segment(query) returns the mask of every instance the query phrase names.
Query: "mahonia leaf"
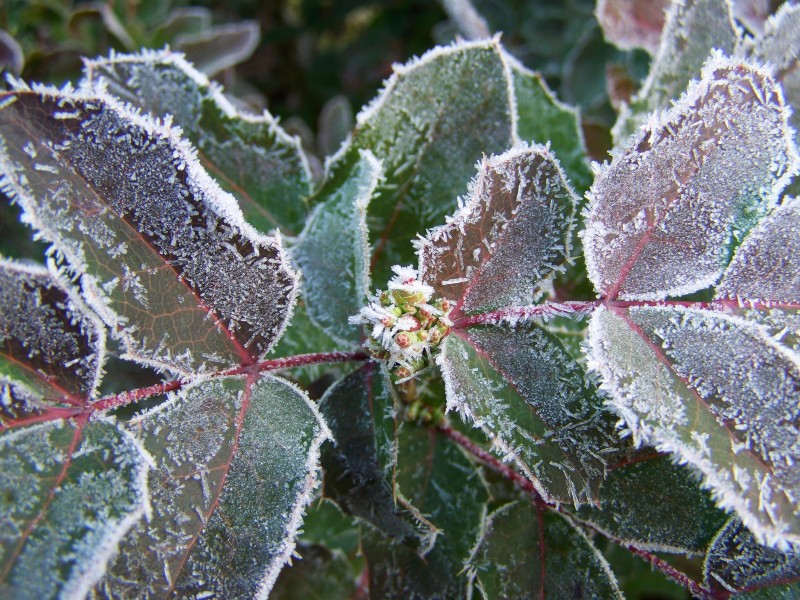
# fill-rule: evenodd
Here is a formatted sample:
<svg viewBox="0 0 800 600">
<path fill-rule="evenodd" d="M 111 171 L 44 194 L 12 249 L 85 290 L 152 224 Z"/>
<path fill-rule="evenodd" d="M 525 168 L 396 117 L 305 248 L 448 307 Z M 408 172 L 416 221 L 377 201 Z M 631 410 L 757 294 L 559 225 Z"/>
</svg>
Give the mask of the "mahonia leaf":
<svg viewBox="0 0 800 600">
<path fill-rule="evenodd" d="M 147 500 L 145 481 L 148 463 L 132 437 L 105 420 L 80 418 L 71 421 L 59 420 L 3 431 L 0 435 L 0 598 L 82 598 L 102 575 L 118 541 L 143 514 Z"/>
<path fill-rule="evenodd" d="M 3 397 L 0 401 L 0 430 L 3 423 L 26 414 L 45 412 L 49 407 L 85 407 L 98 386 L 105 355 L 105 330 L 98 318 L 86 309 L 75 291 L 62 282 L 55 270 L 7 260 L 0 258 L 0 381 Z"/>
<path fill-rule="evenodd" d="M 706 582 L 710 589 L 737 593 L 736 597 L 757 598 L 762 597 L 757 591 L 764 589 L 764 598 L 789 600 L 797 597 L 797 593 L 800 589 L 800 552 L 794 548 L 785 552 L 758 544 L 751 532 L 746 529 L 738 519 L 732 518 L 720 532 L 709 549 L 705 559 L 704 571 Z"/>
<path fill-rule="evenodd" d="M 369 291 L 369 253 L 366 220 L 367 206 L 381 178 L 381 165 L 368 150 L 361 150 L 361 161 L 354 164 L 352 170 L 342 182 L 329 181 L 317 195 L 326 199 L 316 206 L 296 244 L 291 249 L 291 254 L 303 273 L 304 281 L 304 296 L 309 317 L 333 338 L 350 345 L 359 344 L 362 334 L 360 326 L 348 323 L 348 317 L 356 314 L 363 305 Z"/>
<path fill-rule="evenodd" d="M 137 525 L 120 544 L 119 554 L 94 592 L 97 597 L 110 598 L 134 596 L 163 597 L 172 594 L 195 597 L 243 598 L 266 597 L 283 565 L 291 558 L 302 515 L 316 482 L 320 444 L 330 435 L 317 410 L 306 394 L 287 382 L 270 376 L 249 376 L 245 378 L 217 378 L 194 385 L 130 424 L 144 447 L 154 458 L 156 464 L 149 477 L 151 514 L 148 520 Z"/>
<path fill-rule="evenodd" d="M 570 502 L 578 504 L 594 501 L 605 474 L 605 458 L 618 444 L 612 416 L 602 409 L 602 401 L 583 371 L 559 344 L 556 337 L 534 323 L 522 323 L 515 326 L 481 326 L 455 331 L 446 338 L 438 361 L 446 384 L 448 409 L 456 409 L 482 428 L 498 450 L 514 462 L 533 483 L 540 494 L 549 502 Z"/>
<path fill-rule="evenodd" d="M 704 67 L 702 81 L 693 84 L 678 104 L 661 117 L 654 117 L 613 161 L 600 169 L 591 191 L 583 242 L 589 276 L 601 297 L 652 300 L 691 293 L 716 282 L 730 258 L 730 244 L 741 238 L 776 201 L 778 195 L 797 167 L 797 155 L 787 123 L 788 112 L 777 84 L 767 72 L 748 63 L 716 56 Z"/>
<path fill-rule="evenodd" d="M 327 178 L 336 178 L 338 171 L 359 159 L 358 149 L 369 149 L 384 164 L 385 180 L 370 204 L 368 224 L 373 245 L 372 272 L 376 281 L 389 281 L 391 265 L 412 263 L 413 252 L 408 243 L 408 232 L 424 231 L 442 221 L 454 206 L 453 201 L 482 153 L 499 153 L 516 142 L 514 104 L 509 68 L 497 38 L 436 48 L 404 65 L 396 65 L 382 92 L 357 116 L 356 127 L 351 140 L 327 165 Z"/>
<path fill-rule="evenodd" d="M 467 565 L 473 595 L 476 591 L 484 598 L 612 598 L 623 599 L 607 562 L 586 536 L 561 516 L 552 511 L 531 506 L 529 503 L 518 501 L 506 505 L 489 515 Z"/>
<path fill-rule="evenodd" d="M 624 50 L 630 50 L 636 48 L 643 48 L 654 56 L 658 50 L 666 18 L 665 12 L 671 4 L 670 0 L 598 0 L 596 10 L 597 19 L 603 30 L 604 38 Z"/>
<path fill-rule="evenodd" d="M 174 41 L 174 47 L 185 55 L 196 67 L 200 71 L 210 77 L 226 69 L 245 61 L 252 56 L 261 39 L 260 27 L 256 21 L 241 21 L 211 27 L 199 33 L 178 35 Z"/>
<path fill-rule="evenodd" d="M 544 146 L 522 146 L 480 162 L 478 176 L 471 183 L 468 198 L 461 200 L 462 208 L 444 225 L 430 231 L 418 243 L 420 280 L 434 288 L 436 295 L 456 304 L 449 318 L 515 305 L 529 304 L 541 296 L 547 285 L 547 280 L 569 260 L 571 232 L 577 200 L 557 162 Z"/>
<path fill-rule="evenodd" d="M 140 54 L 120 55 L 85 62 L 85 76 L 90 84 L 107 86 L 110 93 L 158 118 L 170 114 L 185 136 L 196 146 L 200 163 L 225 189 L 236 197 L 248 223 L 265 232 L 278 227 L 285 234 L 294 235 L 302 229 L 307 213 L 305 197 L 310 191 L 310 170 L 298 140 L 286 134 L 268 112 L 258 116 L 240 112 L 228 101 L 217 86 L 211 83 L 179 54 L 165 50 L 160 52 L 145 51 Z"/>
<path fill-rule="evenodd" d="M 686 468 L 675 464 L 665 455 L 657 454 L 651 449 L 643 449 L 632 453 L 623 460 L 608 466 L 607 475 L 599 495 L 599 506 L 585 505 L 574 513 L 580 521 L 591 523 L 593 529 L 603 531 L 626 544 L 632 544 L 641 549 L 656 551 L 688 554 L 705 552 L 712 538 L 727 519 L 727 514 L 717 508 L 708 493 L 700 488 L 697 477 Z"/>
<path fill-rule="evenodd" d="M 332 432 L 335 448 L 328 447 L 323 455 L 322 462 L 325 474 L 323 491 L 325 496 L 335 501 L 345 512 L 368 522 L 391 538 L 406 541 L 413 547 L 428 544 L 431 532 L 408 503 L 400 507 L 394 484 L 397 447 L 395 428 L 395 401 L 386 374 L 381 372 L 377 363 L 368 363 L 331 386 L 320 402 L 320 410 Z"/>
<path fill-rule="evenodd" d="M 73 92 L 39 88 L 3 93 L 0 114 L 0 169 L 4 176 L 3 189 L 25 208 L 24 216 L 80 276 L 87 301 L 123 340 L 131 357 L 185 374 L 252 362 L 265 353 L 281 333 L 292 310 L 296 292 L 296 274 L 288 267 L 279 239 L 261 235 L 245 223 L 234 199 L 222 191 L 199 165 L 191 147 L 171 127 L 134 112 L 103 92 Z"/>
<path fill-rule="evenodd" d="M 684 0 L 673 2 L 668 10 L 659 48 L 654 58 L 647 78 L 631 104 L 623 109 L 613 130 L 613 135 L 617 144 L 623 143 L 639 126 L 649 113 L 669 108 L 670 101 L 678 98 L 697 75 L 714 49 L 729 55 L 735 50 L 738 38 L 737 30 L 733 19 L 729 0 Z"/>
</svg>

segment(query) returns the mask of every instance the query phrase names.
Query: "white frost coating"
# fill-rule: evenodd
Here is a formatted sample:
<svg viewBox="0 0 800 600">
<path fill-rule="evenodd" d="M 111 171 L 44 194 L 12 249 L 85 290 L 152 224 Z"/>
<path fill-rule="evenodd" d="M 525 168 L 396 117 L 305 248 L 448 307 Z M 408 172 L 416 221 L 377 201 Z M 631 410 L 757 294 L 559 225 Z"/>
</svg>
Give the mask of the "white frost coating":
<svg viewBox="0 0 800 600">
<path fill-rule="evenodd" d="M 639 300 L 654 300 L 690 293 L 714 283 L 723 271 L 730 241 L 743 236 L 758 217 L 777 204 L 780 193 L 800 167 L 800 161 L 788 121 L 790 111 L 783 100 L 781 90 L 768 71 L 752 62 L 726 58 L 716 52 L 704 67 L 702 81 L 694 82 L 671 110 L 651 118 L 624 151 L 616 152 L 611 164 L 596 167 L 597 178 L 588 195 L 587 229 L 582 233 L 589 276 L 601 296 Z"/>
</svg>

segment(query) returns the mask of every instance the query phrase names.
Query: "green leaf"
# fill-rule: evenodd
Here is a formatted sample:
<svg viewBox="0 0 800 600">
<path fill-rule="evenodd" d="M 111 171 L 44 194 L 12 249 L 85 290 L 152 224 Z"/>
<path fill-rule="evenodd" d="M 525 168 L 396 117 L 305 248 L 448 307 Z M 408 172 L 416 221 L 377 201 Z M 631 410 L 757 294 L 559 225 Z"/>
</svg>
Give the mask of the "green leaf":
<svg viewBox="0 0 800 600">
<path fill-rule="evenodd" d="M 618 598 L 622 598 L 614 577 L 606 561 L 585 536 L 561 516 L 549 510 L 534 507 L 524 502 L 514 502 L 504 506 L 487 517 L 483 530 L 468 564 L 471 587 L 484 598 Z"/>
<path fill-rule="evenodd" d="M 727 519 L 726 514 L 717 508 L 708 493 L 700 488 L 698 478 L 686 468 L 675 464 L 666 456 L 657 454 L 650 449 L 643 449 L 608 467 L 608 473 L 599 494 L 599 506 L 582 506 L 574 513 L 581 521 L 591 523 L 593 528 L 605 532 L 616 539 L 646 550 L 689 554 L 705 552 L 712 538 Z"/>
<path fill-rule="evenodd" d="M 720 531 L 707 553 L 704 566 L 704 574 L 707 585 L 713 590 L 743 593 L 742 598 L 784 600 L 797 597 L 797 593 L 800 589 L 800 555 L 796 548 L 784 551 L 759 545 L 755 538 L 742 524 L 737 518 L 732 518 Z"/>
<path fill-rule="evenodd" d="M 559 344 L 555 336 L 529 321 L 515 326 L 482 326 L 456 331 L 446 338 L 439 359 L 447 389 L 448 408 L 457 410 L 484 430 L 498 451 L 514 462 L 534 484 L 538 492 L 549 502 L 571 502 L 577 505 L 594 501 L 605 474 L 605 461 L 619 444 L 611 415 L 602 409 L 602 401 L 583 371 Z"/>
<path fill-rule="evenodd" d="M 146 51 L 140 54 L 122 55 L 85 62 L 85 77 L 91 85 L 106 85 L 110 93 L 158 118 L 172 115 L 173 120 L 197 149 L 200 163 L 224 189 L 235 196 L 248 222 L 263 232 L 278 228 L 285 234 L 294 235 L 302 229 L 307 213 L 305 198 L 310 191 L 311 177 L 308 164 L 297 139 L 286 134 L 268 112 L 256 116 L 239 112 L 225 97 L 219 87 L 211 83 L 179 54 L 167 50 L 158 52 Z"/>
<path fill-rule="evenodd" d="M 133 438 L 106 420 L 82 418 L 74 421 L 57 420 L 13 430 L 4 430 L 0 436 L 0 598 L 83 598 L 101 576 L 120 539 L 144 513 L 147 501 L 145 481 L 148 462 Z"/>
<path fill-rule="evenodd" d="M 309 317 L 334 339 L 351 346 L 358 345 L 362 336 L 361 327 L 348 322 L 348 318 L 356 314 L 366 301 L 369 290 L 369 253 L 366 220 L 367 207 L 381 178 L 381 165 L 367 149 L 342 182 L 327 183 L 316 196 L 322 202 L 316 206 L 296 244 L 291 249 L 292 256 L 301 269 L 304 279 L 303 291 Z"/>
<path fill-rule="evenodd" d="M 789 112 L 782 100 L 779 84 L 764 70 L 748 63 L 715 55 L 704 68 L 701 82 L 693 84 L 684 97 L 668 112 L 649 121 L 625 149 L 599 171 L 591 191 L 583 242 L 589 276 L 599 294 L 608 299 L 655 300 L 691 293 L 716 283 L 731 258 L 731 249 L 776 202 L 799 163 L 787 121 Z"/>
<path fill-rule="evenodd" d="M 148 480 L 152 513 L 149 520 L 138 525 L 121 543 L 119 554 L 95 592 L 103 598 L 146 594 L 159 597 L 169 595 L 250 598 L 268 593 L 283 565 L 290 559 L 305 506 L 316 483 L 320 444 L 329 436 L 317 410 L 304 393 L 287 382 L 270 376 L 239 378 L 215 378 L 181 391 L 164 404 L 130 424 L 157 463 Z"/>
<path fill-rule="evenodd" d="M 665 12 L 671 4 L 671 0 L 598 0 L 596 11 L 597 18 L 602 28 L 605 39 L 624 50 L 631 50 L 637 48 L 643 48 L 653 55 L 657 53 L 666 19 Z"/>
<path fill-rule="evenodd" d="M 731 4 L 729 0 L 687 0 L 680 2 L 672 2 L 668 10 L 658 50 L 654 57 L 648 77 L 630 105 L 621 112 L 613 130 L 614 140 L 618 146 L 637 130 L 649 113 L 668 108 L 671 100 L 677 100 L 692 80 L 697 78 L 708 57 L 715 50 L 730 56 L 735 50 L 738 38 L 737 29 L 731 13 Z"/>
<path fill-rule="evenodd" d="M 273 600 L 295 600 L 299 599 L 330 600 L 349 600 L 356 595 L 356 576 L 348 560 L 341 552 L 328 550 L 321 545 L 304 545 L 299 548 L 299 556 L 292 565 L 281 572 L 269 597 Z"/>
<path fill-rule="evenodd" d="M 334 156 L 327 169 L 327 179 L 338 177 L 338 173 L 359 159 L 359 149 L 369 149 L 384 165 L 385 181 L 370 204 L 368 223 L 373 250 L 373 276 L 376 281 L 388 281 L 392 264 L 411 264 L 415 256 L 409 241 L 409 232 L 421 232 L 443 221 L 445 216 L 453 210 L 456 198 L 473 171 L 473 165 L 484 154 L 498 153 L 513 145 L 516 139 L 513 123 L 513 102 L 508 66 L 496 39 L 437 48 L 404 65 L 394 67 L 395 71 L 378 97 L 358 115 L 351 143 Z"/>
<path fill-rule="evenodd" d="M 271 347 L 286 325 L 296 296 L 296 276 L 288 266 L 279 239 L 258 234 L 244 220 L 233 198 L 222 191 L 199 165 L 190 146 L 178 137 L 178 131 L 133 111 L 110 96 L 38 88 L 4 93 L 0 110 L 0 170 L 5 191 L 24 207 L 25 217 L 81 277 L 85 299 L 123 341 L 129 354 L 142 362 L 164 367 L 188 376 L 195 372 L 254 362 Z"/>
<path fill-rule="evenodd" d="M 241 21 L 211 27 L 201 32 L 193 34 L 178 34 L 174 41 L 175 49 L 185 54 L 187 59 L 195 65 L 197 69 L 209 77 L 213 76 L 250 58 L 258 46 L 261 36 L 259 24 L 254 21 Z"/>
</svg>

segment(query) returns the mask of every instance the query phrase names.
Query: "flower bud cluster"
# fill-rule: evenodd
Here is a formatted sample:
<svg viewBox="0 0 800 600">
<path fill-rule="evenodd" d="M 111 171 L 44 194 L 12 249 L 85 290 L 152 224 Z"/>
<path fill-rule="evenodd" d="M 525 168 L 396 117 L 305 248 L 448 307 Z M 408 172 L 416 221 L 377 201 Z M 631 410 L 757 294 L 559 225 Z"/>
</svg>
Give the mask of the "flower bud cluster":
<svg viewBox="0 0 800 600">
<path fill-rule="evenodd" d="M 355 316 L 350 318 L 350 323 L 367 325 L 368 339 L 365 346 L 374 357 L 386 361 L 395 381 L 404 380 L 431 364 L 432 351 L 448 333 L 452 324 L 447 317 L 451 309 L 449 302 L 444 299 L 432 300 L 434 289 L 418 280 L 416 269 L 396 266 L 392 267 L 395 275 L 388 284 L 388 290 L 376 293 L 368 304 Z"/>
</svg>

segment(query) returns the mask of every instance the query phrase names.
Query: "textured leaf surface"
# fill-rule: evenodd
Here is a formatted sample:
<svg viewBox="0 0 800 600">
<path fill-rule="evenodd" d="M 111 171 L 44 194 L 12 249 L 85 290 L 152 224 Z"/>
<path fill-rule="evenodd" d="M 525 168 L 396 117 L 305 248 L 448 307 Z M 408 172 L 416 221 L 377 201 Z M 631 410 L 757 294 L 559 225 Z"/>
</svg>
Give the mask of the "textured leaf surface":
<svg viewBox="0 0 800 600">
<path fill-rule="evenodd" d="M 217 87 L 178 54 L 169 51 L 147 52 L 140 54 L 114 56 L 85 63 L 86 80 L 95 85 L 107 85 L 109 92 L 158 118 L 171 115 L 186 137 L 198 148 L 198 158 L 203 166 L 226 190 L 235 196 L 248 222 L 263 231 L 279 228 L 284 234 L 297 234 L 303 227 L 307 213 L 305 197 L 310 191 L 310 172 L 298 141 L 285 133 L 269 113 L 258 116 L 242 113 L 236 110 Z"/>
<path fill-rule="evenodd" d="M 610 466 L 599 495 L 600 506 L 582 506 L 576 513 L 579 519 L 587 521 L 616 538 L 633 544 L 638 548 L 681 553 L 702 553 L 727 518 L 725 513 L 716 507 L 708 492 L 701 490 L 697 477 L 686 468 L 674 464 L 669 457 L 655 454 L 650 448 L 633 454 L 624 461 Z"/>
<path fill-rule="evenodd" d="M 665 24 L 666 18 L 665 12 L 671 4 L 670 0 L 598 0 L 596 14 L 606 39 L 622 49 L 627 50 L 638 48 L 645 48 L 650 54 L 655 55 L 659 48 L 662 30 Z"/>
<path fill-rule="evenodd" d="M 186 374 L 251 361 L 266 352 L 283 330 L 294 303 L 296 275 L 288 268 L 279 240 L 258 234 L 244 221 L 235 201 L 215 184 L 197 162 L 192 149 L 178 137 L 177 131 L 129 110 L 109 96 L 89 96 L 79 93 L 22 90 L 4 94 L 0 111 L 0 167 L 5 178 L 3 188 L 25 208 L 25 217 L 82 276 L 81 281 L 87 300 L 124 340 L 130 353 L 145 362 L 156 363 Z"/>
<path fill-rule="evenodd" d="M 450 318 L 513 305 L 527 305 L 540 297 L 549 277 L 562 268 L 569 257 L 571 229 L 577 200 L 556 161 L 544 146 L 520 146 L 499 156 L 483 160 L 462 208 L 445 225 L 432 230 L 418 245 L 420 276 L 423 282 L 433 287 L 438 296 L 449 299 L 456 304 Z"/>
<path fill-rule="evenodd" d="M 514 502 L 499 509 L 487 517 L 483 532 L 469 561 L 469 575 L 474 590 L 484 598 L 618 598 L 622 598 L 608 564 L 587 538 L 562 517 L 549 510 L 537 509 L 525 502 Z"/>
<path fill-rule="evenodd" d="M 617 144 L 623 143 L 639 126 L 649 113 L 668 108 L 671 100 L 677 99 L 692 80 L 697 78 L 703 65 L 714 49 L 731 56 L 737 44 L 737 32 L 731 13 L 729 0 L 684 0 L 679 2 L 672 2 L 667 14 L 658 50 L 653 60 L 648 77 L 629 107 L 622 111 L 613 132 Z"/>
<path fill-rule="evenodd" d="M 265 597 L 294 548 L 294 539 L 316 478 L 320 445 L 328 434 L 316 409 L 304 393 L 281 379 L 263 377 L 254 382 L 251 378 L 216 379 L 198 384 L 131 424 L 156 463 L 148 482 L 152 512 L 149 520 L 138 524 L 122 542 L 118 556 L 94 591 L 97 597 L 164 596 L 174 593 L 179 596 L 234 598 Z"/>
<path fill-rule="evenodd" d="M 694 85 L 672 110 L 648 123 L 625 150 L 599 172 L 589 193 L 590 201 L 583 241 L 589 275 L 599 294 L 607 298 L 656 299 L 691 293 L 716 282 L 730 259 L 730 245 L 743 236 L 771 206 L 797 166 L 797 156 L 787 123 L 788 113 L 776 82 L 764 71 L 746 63 L 715 56 L 704 69 L 702 81 Z"/>
<path fill-rule="evenodd" d="M 797 426 L 797 398 L 800 393 L 800 357 L 755 323 L 722 313 L 677 307 L 640 307 L 599 309 L 593 317 L 589 331 L 590 354 L 614 399 L 614 404 L 637 438 L 674 453 L 700 470 L 722 506 L 735 509 L 744 522 L 761 538 L 771 543 L 800 540 L 800 473 L 795 466 L 800 459 L 800 433 Z"/>
<path fill-rule="evenodd" d="M 110 423 L 102 420 L 55 421 L 5 432 L 0 435 L 0 598 L 82 598 L 99 578 L 118 541 L 143 513 L 146 501 L 144 480 L 146 476 L 147 462 L 132 438 Z"/>
<path fill-rule="evenodd" d="M 74 292 L 70 292 L 55 274 L 44 268 L 0 259 L 0 383 L 3 389 L 3 398 L 0 402 L 0 424 L 27 413 L 39 412 L 50 406 L 86 406 L 99 382 L 105 351 L 105 332 L 99 320 L 88 312 Z"/>
<path fill-rule="evenodd" d="M 337 172 L 358 159 L 358 149 L 370 149 L 383 164 L 386 179 L 370 206 L 368 225 L 374 247 L 372 272 L 376 282 L 390 279 L 390 267 L 395 264 L 411 264 L 414 258 L 408 232 L 423 232 L 443 221 L 455 206 L 455 200 L 472 173 L 474 164 L 484 154 L 499 153 L 514 144 L 511 87 L 508 68 L 497 39 L 434 49 L 423 56 L 396 68 L 380 95 L 358 115 L 352 141 L 328 165 L 328 178 L 337 178 Z"/>
<path fill-rule="evenodd" d="M 711 588 L 736 592 L 755 592 L 742 596 L 749 598 L 772 598 L 776 600 L 795 598 L 800 588 L 800 553 L 795 549 L 790 549 L 785 552 L 758 544 L 753 536 L 738 519 L 732 518 L 720 532 L 706 556 L 704 568 L 706 582 Z M 758 593 L 762 588 L 764 596 Z"/>
<path fill-rule="evenodd" d="M 327 184 L 316 197 L 326 199 L 316 207 L 297 243 L 290 251 L 301 270 L 304 278 L 303 290 L 309 317 L 333 338 L 354 345 L 358 344 L 362 335 L 361 327 L 348 323 L 348 317 L 355 315 L 366 301 L 369 290 L 369 252 L 366 219 L 367 206 L 381 177 L 381 167 L 370 151 L 362 151 L 360 160 L 340 185 Z"/>
<path fill-rule="evenodd" d="M 560 345 L 555 337 L 533 323 L 522 323 L 515 327 L 479 326 L 452 334 L 445 339 L 439 360 L 447 388 L 448 409 L 456 409 L 484 430 L 499 451 L 516 463 L 533 482 L 540 494 L 549 501 L 583 503 L 593 501 L 604 476 L 606 457 L 618 443 L 611 415 L 602 410 L 602 402 L 583 371 Z"/>
</svg>

